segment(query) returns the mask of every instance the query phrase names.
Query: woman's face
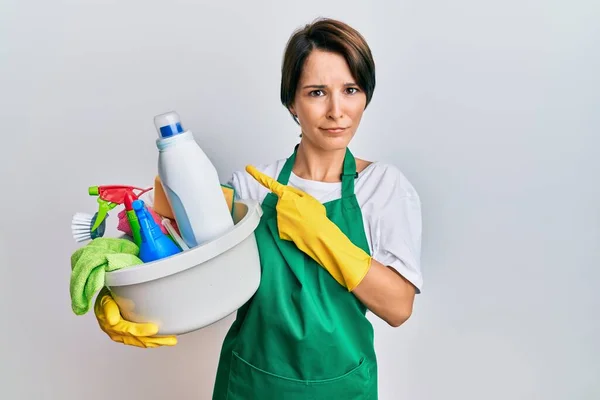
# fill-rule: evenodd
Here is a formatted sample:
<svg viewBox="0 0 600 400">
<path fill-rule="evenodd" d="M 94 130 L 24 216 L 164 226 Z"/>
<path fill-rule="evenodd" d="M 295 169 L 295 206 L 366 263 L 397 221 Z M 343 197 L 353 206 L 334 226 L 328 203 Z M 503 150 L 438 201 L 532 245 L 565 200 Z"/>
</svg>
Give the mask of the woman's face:
<svg viewBox="0 0 600 400">
<path fill-rule="evenodd" d="M 314 50 L 307 58 L 299 81 L 293 105 L 290 109 L 298 118 L 302 131 L 303 139 L 324 150 L 334 150 L 345 149 L 353 137 L 360 122 L 366 103 L 366 95 L 357 85 L 343 56 L 335 53 Z"/>
</svg>

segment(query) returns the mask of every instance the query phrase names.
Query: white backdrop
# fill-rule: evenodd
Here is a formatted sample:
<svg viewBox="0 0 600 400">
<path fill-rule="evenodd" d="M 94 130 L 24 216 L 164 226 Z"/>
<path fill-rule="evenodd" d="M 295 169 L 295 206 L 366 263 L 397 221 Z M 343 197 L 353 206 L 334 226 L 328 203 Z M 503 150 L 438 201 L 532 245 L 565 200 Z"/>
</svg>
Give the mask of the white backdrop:
<svg viewBox="0 0 600 400">
<path fill-rule="evenodd" d="M 359 29 L 370 43 L 377 63 L 377 89 L 351 150 L 359 157 L 395 162 L 422 195 L 424 228 L 423 247 L 424 291 L 417 299 L 413 318 L 396 330 L 375 319 L 381 399 L 443 400 L 590 400 L 600 398 L 600 333 L 598 288 L 600 256 L 599 128 L 600 6 L 592 1 L 379 1 L 228 2 L 154 1 L 79 1 L 3 0 L 0 4 L 0 120 L 2 124 L 0 263 L 0 399 L 209 399 L 221 342 L 232 318 L 181 338 L 178 346 L 147 351 L 115 344 L 98 328 L 92 312 L 79 318 L 71 312 L 69 293 L 70 255 L 77 247 L 70 235 L 70 218 L 75 211 L 95 211 L 94 199 L 87 195 L 87 186 L 105 184 L 152 185 L 157 159 L 153 115 L 175 109 L 217 166 L 224 183 L 234 169 L 287 156 L 297 141 L 298 129 L 279 102 L 280 63 L 285 43 L 294 29 L 320 15 L 342 19 Z"/>
</svg>

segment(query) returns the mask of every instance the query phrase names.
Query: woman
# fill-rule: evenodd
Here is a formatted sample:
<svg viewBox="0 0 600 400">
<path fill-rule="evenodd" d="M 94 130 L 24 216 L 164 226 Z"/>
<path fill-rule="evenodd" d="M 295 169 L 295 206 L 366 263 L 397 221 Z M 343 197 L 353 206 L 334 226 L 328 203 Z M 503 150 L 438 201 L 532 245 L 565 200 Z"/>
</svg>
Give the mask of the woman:
<svg viewBox="0 0 600 400">
<path fill-rule="evenodd" d="M 365 314 L 368 309 L 392 326 L 401 326 L 411 315 L 415 294 L 420 292 L 422 280 L 419 266 L 421 231 L 420 201 L 416 191 L 399 170 L 392 165 L 355 158 L 347 148 L 372 97 L 375 84 L 374 64 L 369 47 L 360 34 L 344 23 L 329 19 L 321 19 L 295 32 L 288 42 L 282 68 L 281 101 L 301 128 L 301 140 L 288 158 L 233 173 L 232 183 L 240 198 L 250 198 L 262 202 L 263 216 L 256 233 L 263 272 L 260 287 L 252 299 L 241 308 L 223 343 L 213 399 L 377 399 L 377 364 L 373 341 L 373 329 Z M 153 337 L 157 328 L 149 324 L 134 324 L 122 320 L 114 302 L 106 292 L 100 296 L 95 309 L 101 326 L 115 341 L 145 347 L 176 344 L 175 337 Z"/>
</svg>

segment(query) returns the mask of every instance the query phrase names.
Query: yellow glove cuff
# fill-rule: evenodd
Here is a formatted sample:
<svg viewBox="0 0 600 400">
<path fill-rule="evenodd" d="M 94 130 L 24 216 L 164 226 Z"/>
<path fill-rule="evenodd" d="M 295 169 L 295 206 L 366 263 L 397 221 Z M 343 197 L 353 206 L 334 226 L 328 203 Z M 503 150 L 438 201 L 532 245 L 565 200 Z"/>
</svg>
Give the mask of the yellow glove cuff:
<svg viewBox="0 0 600 400">
<path fill-rule="evenodd" d="M 333 223 L 327 218 L 324 219 L 328 220 L 322 223 L 318 232 L 316 240 L 310 246 L 299 238 L 295 240 L 297 246 L 327 270 L 337 282 L 348 289 L 348 291 L 353 291 L 365 277 L 371 266 L 372 259 L 370 255 L 362 249 L 351 242 L 349 238 Z"/>
</svg>

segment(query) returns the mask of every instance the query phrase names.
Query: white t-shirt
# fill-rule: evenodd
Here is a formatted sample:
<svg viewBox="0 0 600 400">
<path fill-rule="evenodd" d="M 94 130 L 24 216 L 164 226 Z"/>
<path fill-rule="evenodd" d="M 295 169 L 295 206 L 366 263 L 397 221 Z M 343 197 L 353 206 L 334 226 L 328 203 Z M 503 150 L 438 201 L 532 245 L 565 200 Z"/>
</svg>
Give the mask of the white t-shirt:
<svg viewBox="0 0 600 400">
<path fill-rule="evenodd" d="M 422 226 L 420 199 L 415 189 L 401 171 L 393 165 L 380 162 L 374 162 L 362 170 L 355 182 L 355 193 L 362 212 L 364 226 L 372 257 L 379 262 L 393 268 L 415 286 L 420 294 L 423 279 L 420 264 Z M 288 184 L 309 194 L 323 203 L 341 198 L 341 182 L 334 183 L 313 181 L 300 178 L 292 172 Z M 245 171 L 235 171 L 228 183 L 235 189 L 237 198 L 252 199 L 262 203 L 269 191 Z M 256 169 L 273 178 L 277 178 L 287 160 L 281 159 L 273 163 L 256 165 Z"/>
</svg>

